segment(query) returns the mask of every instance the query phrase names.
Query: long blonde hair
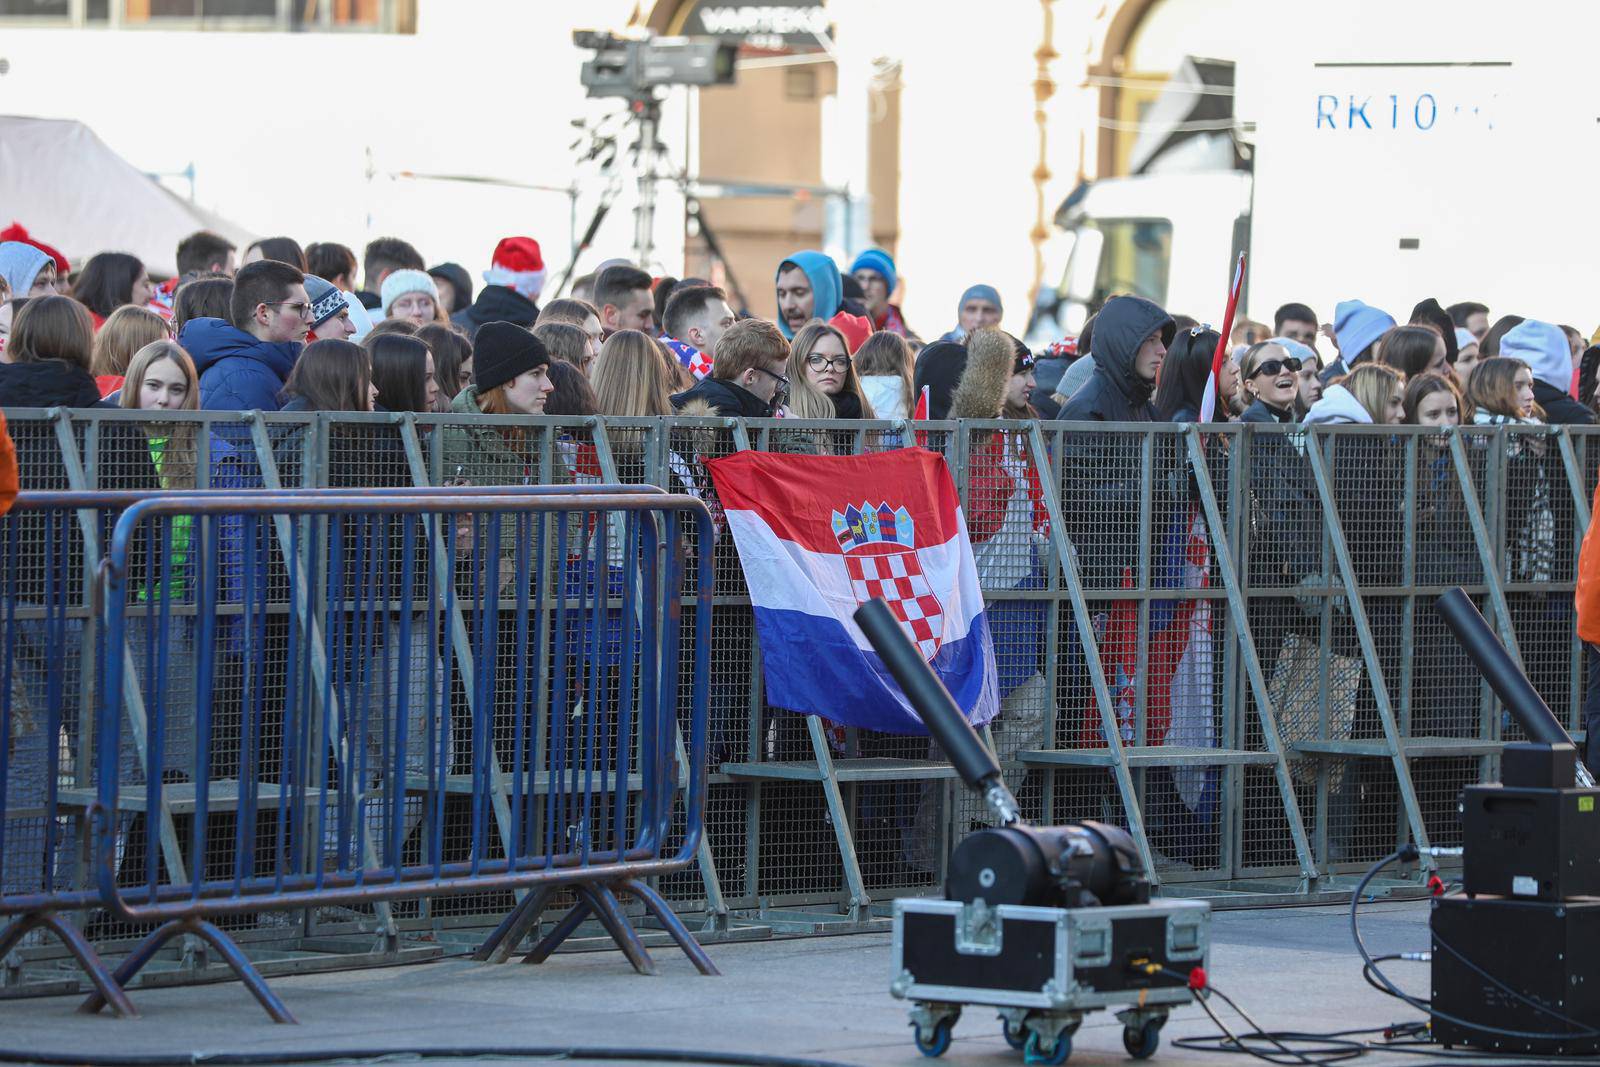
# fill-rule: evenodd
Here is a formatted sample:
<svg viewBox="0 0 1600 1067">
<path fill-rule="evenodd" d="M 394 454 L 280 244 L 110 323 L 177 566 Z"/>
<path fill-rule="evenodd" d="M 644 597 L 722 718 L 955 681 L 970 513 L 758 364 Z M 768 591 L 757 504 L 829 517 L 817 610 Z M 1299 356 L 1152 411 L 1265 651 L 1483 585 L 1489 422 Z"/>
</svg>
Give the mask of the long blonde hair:
<svg viewBox="0 0 1600 1067">
<path fill-rule="evenodd" d="M 126 305 L 112 312 L 96 336 L 91 359 L 91 374 L 98 376 L 125 375 L 134 355 L 153 343 L 171 339 L 170 328 L 166 320 L 156 312 L 145 307 Z"/>
<path fill-rule="evenodd" d="M 640 331 L 622 329 L 605 341 L 589 375 L 596 395 L 600 414 L 621 417 L 650 417 L 670 415 L 673 411 L 669 396 L 671 384 L 661 350 L 652 338 Z"/>
<path fill-rule="evenodd" d="M 1368 362 L 1359 366 L 1339 380 L 1336 384 L 1342 384 L 1366 410 L 1375 424 L 1386 424 L 1388 420 L 1388 409 L 1390 400 L 1395 391 L 1404 388 L 1406 381 L 1404 374 L 1397 369 L 1384 364 Z"/>
<path fill-rule="evenodd" d="M 176 341 L 161 339 L 142 346 L 126 364 L 124 384 L 120 392 L 120 407 L 127 409 L 138 409 L 144 376 L 152 365 L 164 359 L 170 360 L 182 370 L 188 386 L 181 411 L 199 410 L 200 390 L 197 371 L 189 354 Z M 150 422 L 143 425 L 148 438 L 164 440 L 159 467 L 161 488 L 170 490 L 195 488 L 197 484 L 196 422 Z"/>
<path fill-rule="evenodd" d="M 883 330 L 872 333 L 856 352 L 854 370 L 862 376 L 885 376 L 899 379 L 904 410 L 909 418 L 914 408 L 913 360 L 909 346 L 903 337 L 891 331 Z"/>
<path fill-rule="evenodd" d="M 854 394 L 860 402 L 863 418 L 870 419 L 877 417 L 864 392 L 846 339 L 841 331 L 827 323 L 813 322 L 803 327 L 794 337 L 786 370 L 790 383 L 789 409 L 796 417 L 804 419 L 831 419 L 837 417 L 833 400 L 812 385 L 806 375 L 806 360 L 821 339 L 830 335 L 838 339 L 847 359 L 845 377 L 840 391 Z"/>
</svg>

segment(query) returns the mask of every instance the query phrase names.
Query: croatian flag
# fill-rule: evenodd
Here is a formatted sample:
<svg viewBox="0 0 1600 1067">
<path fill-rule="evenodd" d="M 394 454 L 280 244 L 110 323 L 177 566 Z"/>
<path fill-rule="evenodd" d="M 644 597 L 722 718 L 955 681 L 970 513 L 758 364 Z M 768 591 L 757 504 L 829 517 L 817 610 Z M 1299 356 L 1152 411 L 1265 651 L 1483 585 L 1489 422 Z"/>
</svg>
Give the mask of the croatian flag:
<svg viewBox="0 0 1600 1067">
<path fill-rule="evenodd" d="M 982 726 L 999 711 L 994 654 L 974 558 L 956 490 L 943 456 L 920 449 L 904 449 L 866 456 L 809 456 L 744 451 L 707 462 L 747 579 L 762 653 L 767 701 L 774 706 L 823 717 L 840 724 L 899 734 L 927 734 L 927 730 L 853 620 L 853 611 L 869 598 L 884 598 L 971 723 Z"/>
</svg>

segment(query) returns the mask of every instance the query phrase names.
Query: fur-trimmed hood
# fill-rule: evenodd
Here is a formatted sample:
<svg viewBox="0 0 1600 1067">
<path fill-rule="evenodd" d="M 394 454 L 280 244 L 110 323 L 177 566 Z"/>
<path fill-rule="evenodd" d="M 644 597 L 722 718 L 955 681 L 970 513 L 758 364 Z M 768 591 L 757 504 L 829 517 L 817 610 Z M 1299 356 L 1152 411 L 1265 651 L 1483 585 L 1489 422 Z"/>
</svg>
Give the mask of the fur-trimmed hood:
<svg viewBox="0 0 1600 1067">
<path fill-rule="evenodd" d="M 999 419 L 1013 369 L 1016 347 L 1011 337 L 998 329 L 984 329 L 973 332 L 968 339 L 966 364 L 952 397 L 949 417 L 955 419 Z"/>
</svg>

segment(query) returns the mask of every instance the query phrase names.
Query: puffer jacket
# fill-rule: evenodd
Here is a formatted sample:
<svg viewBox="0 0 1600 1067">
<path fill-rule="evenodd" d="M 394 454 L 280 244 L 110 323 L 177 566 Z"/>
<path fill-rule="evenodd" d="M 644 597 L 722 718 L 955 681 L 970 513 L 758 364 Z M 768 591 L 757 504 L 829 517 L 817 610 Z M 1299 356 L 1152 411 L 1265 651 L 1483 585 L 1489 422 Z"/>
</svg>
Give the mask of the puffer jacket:
<svg viewBox="0 0 1600 1067">
<path fill-rule="evenodd" d="M 280 409 L 280 394 L 303 346 L 295 342 L 273 343 L 262 341 L 221 319 L 200 318 L 186 322 L 177 340 L 192 357 L 200 379 L 201 407 L 208 410 L 242 411 L 257 410 L 272 412 Z"/>
</svg>

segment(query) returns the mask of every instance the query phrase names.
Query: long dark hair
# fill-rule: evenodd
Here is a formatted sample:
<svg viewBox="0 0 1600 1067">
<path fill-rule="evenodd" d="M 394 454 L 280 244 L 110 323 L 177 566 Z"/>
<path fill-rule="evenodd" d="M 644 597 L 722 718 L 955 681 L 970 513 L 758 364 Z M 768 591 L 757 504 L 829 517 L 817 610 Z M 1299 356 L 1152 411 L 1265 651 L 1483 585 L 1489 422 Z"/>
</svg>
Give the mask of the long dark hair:
<svg viewBox="0 0 1600 1067">
<path fill-rule="evenodd" d="M 1435 331 L 1426 327 L 1411 325 L 1393 328 L 1384 336 L 1378 357 L 1379 361 L 1396 369 L 1406 376 L 1408 381 L 1425 373 L 1433 359 L 1440 337 Z"/>
<path fill-rule="evenodd" d="M 426 402 L 426 368 L 430 347 L 418 337 L 389 333 L 367 338 L 364 346 L 370 355 L 372 381 L 378 391 L 377 403 L 389 411 L 429 412 Z"/>
<path fill-rule="evenodd" d="M 189 321 L 203 316 L 229 320 L 234 286 L 232 279 L 222 276 L 199 278 L 180 285 L 174 298 L 173 323 L 174 332 L 180 330 Z"/>
<path fill-rule="evenodd" d="M 71 297 L 53 295 L 29 298 L 23 307 L 15 311 L 6 353 L 10 362 L 21 363 L 57 360 L 77 366 L 86 372 L 90 370 L 94 337 L 93 324 L 85 307 Z"/>
<path fill-rule="evenodd" d="M 302 399 L 311 411 L 368 411 L 368 394 L 371 378 L 371 365 L 367 351 L 360 346 L 344 340 L 324 339 L 308 344 L 300 354 L 284 388 L 284 396 Z"/>
<path fill-rule="evenodd" d="M 577 367 L 557 359 L 549 364 L 547 370 L 554 389 L 546 398 L 544 414 L 555 416 L 588 416 L 598 414 L 598 403 L 595 391 L 587 377 Z"/>
<path fill-rule="evenodd" d="M 450 411 L 450 403 L 461 390 L 460 377 L 461 367 L 472 358 L 473 348 L 470 340 L 458 327 L 435 323 L 429 323 L 418 330 L 415 336 L 428 345 L 434 356 L 435 378 L 440 390 L 439 410 L 446 412 Z"/>
<path fill-rule="evenodd" d="M 261 239 L 247 246 L 246 253 L 252 248 L 259 248 L 264 259 L 286 263 L 304 272 L 307 268 L 306 257 L 299 243 L 286 236 L 281 236 Z"/>
<path fill-rule="evenodd" d="M 1188 410 L 1199 412 L 1220 335 L 1210 328 L 1192 329 L 1177 332 L 1162 363 L 1153 402 L 1159 417 L 1170 422 L 1178 412 Z"/>
<path fill-rule="evenodd" d="M 116 252 L 103 252 L 90 257 L 73 286 L 72 296 L 102 318 L 107 318 L 119 307 L 131 302 L 133 285 L 144 271 L 143 262 L 131 254 Z"/>
</svg>

